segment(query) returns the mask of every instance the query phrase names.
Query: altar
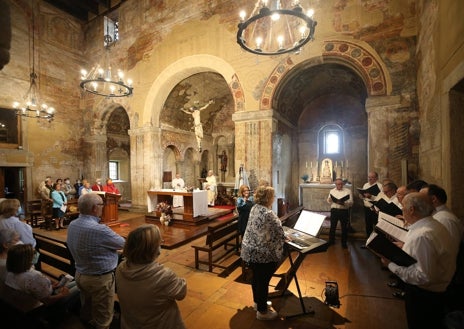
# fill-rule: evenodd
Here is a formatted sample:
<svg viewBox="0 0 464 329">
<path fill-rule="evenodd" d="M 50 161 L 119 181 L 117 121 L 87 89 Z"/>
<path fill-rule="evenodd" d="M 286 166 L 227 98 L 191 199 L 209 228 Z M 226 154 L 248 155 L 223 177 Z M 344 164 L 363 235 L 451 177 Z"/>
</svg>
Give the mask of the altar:
<svg viewBox="0 0 464 329">
<path fill-rule="evenodd" d="M 324 212 L 330 212 L 330 205 L 327 201 L 328 196 L 331 189 L 335 188 L 335 183 L 330 184 L 310 183 L 305 184 L 299 184 L 299 205 L 307 209 L 315 211 Z M 352 190 L 352 184 L 346 184 L 345 187 Z"/>
<path fill-rule="evenodd" d="M 161 202 L 166 202 L 172 206 L 172 196 L 182 196 L 184 204 L 183 211 L 183 220 L 190 221 L 194 221 L 195 217 L 208 215 L 208 211 L 207 190 L 195 190 L 192 192 L 174 191 L 171 189 L 161 189 L 157 190 L 151 190 L 147 191 L 147 198 L 148 212 L 150 213 L 156 210 L 156 206 Z"/>
</svg>

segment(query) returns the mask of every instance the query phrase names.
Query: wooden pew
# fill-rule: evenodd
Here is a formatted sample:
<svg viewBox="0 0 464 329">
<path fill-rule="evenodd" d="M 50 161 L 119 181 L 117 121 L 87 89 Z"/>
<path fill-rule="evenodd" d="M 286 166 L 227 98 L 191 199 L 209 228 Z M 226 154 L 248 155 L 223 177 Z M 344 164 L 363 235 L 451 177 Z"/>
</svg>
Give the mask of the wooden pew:
<svg viewBox="0 0 464 329">
<path fill-rule="evenodd" d="M 237 222 L 238 215 L 218 224 L 213 224 L 208 226 L 205 244 L 203 245 L 192 245 L 195 253 L 195 268 L 199 269 L 199 264 L 203 264 L 208 265 L 209 272 L 212 272 L 214 267 L 218 267 L 227 270 L 231 264 L 225 264 L 224 262 L 230 254 L 238 251 L 239 243 L 239 236 Z M 207 260 L 200 259 L 199 252 L 203 252 L 207 253 Z M 219 251 L 217 250 L 223 246 L 223 250 Z"/>
<path fill-rule="evenodd" d="M 39 262 L 36 265 L 36 269 L 53 278 L 58 279 L 61 274 L 69 274 L 74 277 L 75 273 L 75 262 L 65 242 L 58 240 L 36 233 L 33 233 L 37 243 L 36 249 L 40 252 Z"/>
<path fill-rule="evenodd" d="M 21 291 L 12 288 L 4 284 L 4 282 L 0 282 L 0 307 L 2 310 L 2 323 L 6 325 L 11 325 L 7 328 L 36 328 L 40 321 L 40 317 L 45 307 L 43 303 L 31 296 Z"/>
</svg>

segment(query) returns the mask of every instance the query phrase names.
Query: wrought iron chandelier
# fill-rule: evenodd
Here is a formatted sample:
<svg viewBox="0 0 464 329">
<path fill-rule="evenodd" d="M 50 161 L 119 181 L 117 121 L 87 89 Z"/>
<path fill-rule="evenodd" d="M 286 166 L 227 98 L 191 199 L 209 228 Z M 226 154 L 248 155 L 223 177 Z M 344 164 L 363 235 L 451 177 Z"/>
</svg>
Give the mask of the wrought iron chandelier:
<svg viewBox="0 0 464 329">
<path fill-rule="evenodd" d="M 258 0 L 250 16 L 247 20 L 245 11 L 240 11 L 240 23 L 238 24 L 237 43 L 246 51 L 259 55 L 278 55 L 291 52 L 298 53 L 305 44 L 314 39 L 315 28 L 318 23 L 312 19 L 314 11 L 310 10 L 305 14 L 298 0 Z M 286 9 L 282 6 L 282 2 L 285 5 L 290 4 L 291 9 Z"/>
<path fill-rule="evenodd" d="M 16 110 L 16 114 L 19 116 L 48 120 L 50 122 L 54 119 L 55 109 L 42 102 L 41 99 L 37 82 L 38 77 L 35 71 L 35 21 L 34 17 L 35 13 L 34 8 L 34 3 L 33 0 L 31 4 L 32 8 L 32 36 L 30 39 L 30 53 L 32 53 L 31 60 L 30 86 L 25 95 L 22 102 L 15 101 L 12 107 Z"/>
<path fill-rule="evenodd" d="M 86 70 L 81 70 L 81 78 L 80 87 L 85 91 L 94 94 L 107 97 L 123 97 L 130 96 L 133 92 L 132 80 L 128 79 L 126 82 L 124 79 L 124 74 L 122 70 L 113 70 L 110 63 L 110 47 L 114 45 L 117 42 L 108 34 L 104 36 L 105 48 L 105 54 L 104 65 L 102 66 L 98 64 L 92 68 L 88 73 Z"/>
</svg>

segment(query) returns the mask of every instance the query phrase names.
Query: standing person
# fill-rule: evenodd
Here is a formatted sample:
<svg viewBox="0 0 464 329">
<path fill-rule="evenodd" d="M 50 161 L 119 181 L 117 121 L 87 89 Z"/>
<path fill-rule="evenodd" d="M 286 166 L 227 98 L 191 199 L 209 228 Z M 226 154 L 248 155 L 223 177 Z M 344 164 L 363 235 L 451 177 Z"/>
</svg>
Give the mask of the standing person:
<svg viewBox="0 0 464 329">
<path fill-rule="evenodd" d="M 19 233 L 21 242 L 27 244 L 31 244 L 35 249 L 36 241 L 33 235 L 32 227 L 26 223 L 19 220 L 17 214 L 20 207 L 20 203 L 18 199 L 6 199 L 0 203 L 0 229 L 10 229 L 15 231 Z"/>
<path fill-rule="evenodd" d="M 44 182 L 40 184 L 38 191 L 41 198 L 43 200 L 50 202 L 52 202 L 51 195 L 51 193 L 53 189 L 53 184 L 52 180 L 50 176 L 47 176 Z"/>
<path fill-rule="evenodd" d="M 114 184 L 111 178 L 107 178 L 106 183 L 107 184 L 103 187 L 103 191 L 108 193 L 119 194 L 120 194 L 120 192 L 116 186 Z"/>
<path fill-rule="evenodd" d="M 409 230 L 402 249 L 418 261 L 407 267 L 398 265 L 382 257 L 382 263 L 387 266 L 390 270 L 406 283 L 405 292 L 405 307 L 409 329 L 430 328 L 442 328 L 442 322 L 444 315 L 444 301 L 445 291 L 451 280 L 456 267 L 457 248 L 453 246 L 449 234 L 443 225 L 431 217 L 433 207 L 428 196 L 423 193 L 413 192 L 406 195 L 403 200 L 403 216 L 405 221 L 409 226 Z"/>
<path fill-rule="evenodd" d="M 335 183 L 336 187 L 330 190 L 327 201 L 330 205 L 331 209 L 330 225 L 329 238 L 329 244 L 335 244 L 335 233 L 338 221 L 340 221 L 341 225 L 341 232 L 342 230 L 341 239 L 342 247 L 347 249 L 347 242 L 348 228 L 350 217 L 350 209 L 353 203 L 353 199 L 351 190 L 344 187 L 344 181 L 340 178 L 336 178 Z"/>
<path fill-rule="evenodd" d="M 206 182 L 204 184 L 204 189 L 207 190 L 208 198 L 208 205 L 210 206 L 214 206 L 217 193 L 217 185 L 216 178 L 213 172 L 213 170 L 209 170 L 206 178 Z"/>
<path fill-rule="evenodd" d="M 433 218 L 445 226 L 451 237 L 452 241 L 455 246 L 459 247 L 463 237 L 464 229 L 463 221 L 456 216 L 446 205 L 447 200 L 447 196 L 446 191 L 442 188 L 434 184 L 430 184 L 421 189 L 420 192 L 426 194 L 430 199 L 434 208 L 434 212 L 432 215 Z"/>
<path fill-rule="evenodd" d="M 103 191 L 103 187 L 102 185 L 101 178 L 97 178 L 95 181 L 95 184 L 90 188 L 94 191 L 100 192 Z"/>
<path fill-rule="evenodd" d="M 71 185 L 69 177 L 68 177 L 64 179 L 64 184 L 62 184 L 62 190 L 64 193 L 67 199 L 67 200 L 71 200 L 75 198 L 77 192 L 73 185 Z"/>
<path fill-rule="evenodd" d="M 247 225 L 249 218 L 250 212 L 253 205 L 253 196 L 251 196 L 250 190 L 249 186 L 245 185 L 241 185 L 238 192 L 238 197 L 236 203 L 237 210 L 239 215 L 238 220 L 238 229 L 239 233 L 243 238 Z"/>
<path fill-rule="evenodd" d="M 374 227 L 378 221 L 378 215 L 372 208 L 372 204 L 368 201 L 375 201 L 377 195 L 382 189 L 382 184 L 378 182 L 378 173 L 373 171 L 368 173 L 368 181 L 363 186 L 363 190 L 369 189 L 375 185 L 377 185 L 379 191 L 377 194 L 365 193 L 361 194 L 360 196 L 363 200 L 365 220 L 365 225 L 366 237 L 368 238 L 372 232 Z"/>
<path fill-rule="evenodd" d="M 99 329 L 108 329 L 113 318 L 114 308 L 115 282 L 114 272 L 118 263 L 118 251 L 123 248 L 125 240 L 106 225 L 99 223 L 103 207 L 103 201 L 98 194 L 90 193 L 81 196 L 78 201 L 78 206 L 80 214 L 78 218 L 72 221 L 68 227 L 67 242 L 68 247 L 75 261 L 77 285 L 81 292 L 81 320 Z"/>
<path fill-rule="evenodd" d="M 118 267 L 116 273 L 116 285 L 121 308 L 121 329 L 144 328 L 175 329 L 181 329 L 185 328 L 176 300 L 181 300 L 185 298 L 187 291 L 186 280 L 177 276 L 175 272 L 156 261 L 161 251 L 161 235 L 157 226 L 150 224 L 145 224 L 129 233 L 123 253 L 125 259 Z"/>
<path fill-rule="evenodd" d="M 257 312 L 256 316 L 258 320 L 271 320 L 278 318 L 278 313 L 267 305 L 268 295 L 268 288 L 271 278 L 283 256 L 283 248 L 285 237 L 283 229 L 280 221 L 276 214 L 271 209 L 275 196 L 275 192 L 273 188 L 268 186 L 259 186 L 256 191 L 254 199 L 255 203 L 251 210 L 247 227 L 242 241 L 241 250 L 241 258 L 248 263 L 253 272 L 252 285 L 253 298 Z"/>
<path fill-rule="evenodd" d="M 63 191 L 61 191 L 61 184 L 59 183 L 55 183 L 51 195 L 53 202 L 53 210 L 52 215 L 55 220 L 55 229 L 58 230 L 61 228 L 64 228 L 64 217 L 66 210 L 67 200 L 65 195 Z"/>
<path fill-rule="evenodd" d="M 171 184 L 174 191 L 184 191 L 185 187 L 185 183 L 180 174 L 176 172 L 176 175 Z M 177 195 L 173 196 L 173 207 L 183 207 L 183 196 L 181 195 Z"/>
</svg>

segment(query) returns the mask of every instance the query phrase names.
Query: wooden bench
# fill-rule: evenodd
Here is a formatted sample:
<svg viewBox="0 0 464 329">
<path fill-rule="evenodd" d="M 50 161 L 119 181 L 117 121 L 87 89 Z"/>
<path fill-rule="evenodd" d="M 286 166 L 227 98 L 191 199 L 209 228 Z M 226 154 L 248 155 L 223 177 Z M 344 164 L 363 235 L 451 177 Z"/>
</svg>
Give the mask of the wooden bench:
<svg viewBox="0 0 464 329">
<path fill-rule="evenodd" d="M 198 269 L 200 264 L 204 264 L 208 265 L 209 272 L 213 272 L 213 267 L 218 267 L 226 270 L 230 265 L 224 264 L 225 259 L 231 254 L 238 251 L 239 243 L 239 237 L 237 220 L 238 216 L 233 216 L 231 219 L 217 224 L 213 224 L 208 226 L 206 237 L 206 241 L 204 245 L 191 245 L 195 252 L 195 268 Z M 199 254 L 200 252 L 204 252 L 208 255 L 207 260 L 201 260 Z M 214 252 L 217 250 L 222 247 L 224 248 L 221 252 Z"/>
<path fill-rule="evenodd" d="M 14 325 L 8 328 L 36 328 L 40 317 L 45 306 L 42 302 L 23 292 L 12 288 L 4 284 L 4 282 L 0 282 L 0 307 L 2 310 L 2 323 L 12 325 Z"/>
<path fill-rule="evenodd" d="M 42 235 L 34 233 L 34 237 L 37 243 L 36 248 L 40 253 L 39 261 L 36 265 L 36 269 L 53 278 L 58 279 L 61 274 L 66 273 L 75 276 L 75 262 L 65 242 Z"/>
</svg>

